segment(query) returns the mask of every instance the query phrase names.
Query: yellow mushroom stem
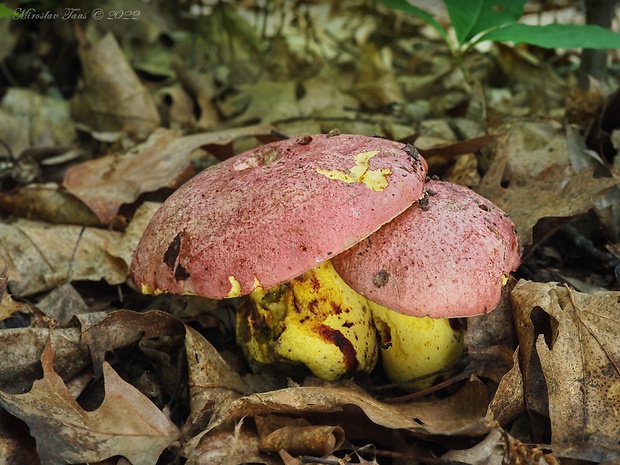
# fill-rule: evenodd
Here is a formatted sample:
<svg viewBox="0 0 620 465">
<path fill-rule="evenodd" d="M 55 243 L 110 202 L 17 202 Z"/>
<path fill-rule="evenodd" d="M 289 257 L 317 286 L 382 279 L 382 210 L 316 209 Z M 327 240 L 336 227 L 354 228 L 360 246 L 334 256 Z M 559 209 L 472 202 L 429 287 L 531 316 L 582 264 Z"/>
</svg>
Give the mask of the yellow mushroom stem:
<svg viewBox="0 0 620 465">
<path fill-rule="evenodd" d="M 375 325 L 380 335 L 382 360 L 384 370 L 389 380 L 405 388 L 420 390 L 430 387 L 435 382 L 435 377 L 425 377 L 427 375 L 440 371 L 453 364 L 462 356 L 465 348 L 463 330 L 453 328 L 449 319 L 440 319 L 425 317 L 419 318 L 401 314 L 369 301 Z M 424 376 L 424 379 L 411 381 Z"/>
<path fill-rule="evenodd" d="M 420 389 L 433 383 L 433 378 L 411 384 L 405 382 L 439 370 L 451 364 L 460 357 L 464 349 L 462 332 L 451 327 L 448 319 L 416 318 L 399 314 L 368 300 L 351 289 L 335 271 L 329 260 L 289 282 L 265 290 L 257 289 L 237 312 L 237 341 L 252 366 L 299 364 L 305 365 L 317 377 L 326 380 L 334 380 L 357 371 L 372 372 L 378 359 L 377 331 L 381 340 L 381 350 L 385 371 L 392 382 L 403 383 L 407 388 Z"/>
<path fill-rule="evenodd" d="M 375 329 L 367 299 L 353 291 L 334 270 L 331 262 L 327 261 L 291 281 L 265 290 L 259 289 L 253 292 L 237 313 L 237 341 L 251 365 L 282 364 L 302 364 L 308 367 L 316 377 L 326 380 L 334 380 L 357 371 L 371 372 L 378 360 L 378 348 Z"/>
</svg>

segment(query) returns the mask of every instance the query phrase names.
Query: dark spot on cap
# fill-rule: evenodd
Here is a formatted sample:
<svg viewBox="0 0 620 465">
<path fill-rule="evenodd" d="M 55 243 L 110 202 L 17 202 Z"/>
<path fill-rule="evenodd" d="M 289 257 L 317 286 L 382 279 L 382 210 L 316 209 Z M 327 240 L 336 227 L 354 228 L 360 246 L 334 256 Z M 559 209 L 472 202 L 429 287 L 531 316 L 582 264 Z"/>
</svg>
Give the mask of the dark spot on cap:
<svg viewBox="0 0 620 465">
<path fill-rule="evenodd" d="M 373 278 L 373 283 L 375 287 L 380 288 L 384 286 L 388 283 L 389 279 L 389 273 L 385 270 L 381 270 L 375 274 Z"/>
<path fill-rule="evenodd" d="M 190 276 L 189 272 L 180 264 L 178 264 L 175 270 L 174 275 L 176 280 L 178 281 L 182 281 L 186 280 L 191 277 Z"/>
<path fill-rule="evenodd" d="M 174 270 L 177 259 L 180 251 L 181 245 L 181 233 L 178 233 L 168 247 L 164 255 L 163 262 L 168 266 L 170 270 Z"/>
</svg>

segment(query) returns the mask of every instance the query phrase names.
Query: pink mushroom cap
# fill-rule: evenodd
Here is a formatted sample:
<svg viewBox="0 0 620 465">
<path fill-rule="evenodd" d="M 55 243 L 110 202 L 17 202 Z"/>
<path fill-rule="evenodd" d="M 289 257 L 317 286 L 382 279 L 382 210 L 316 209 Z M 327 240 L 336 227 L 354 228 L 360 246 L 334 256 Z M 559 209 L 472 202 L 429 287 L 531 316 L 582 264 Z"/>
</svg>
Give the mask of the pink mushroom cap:
<svg viewBox="0 0 620 465">
<path fill-rule="evenodd" d="M 376 231 L 401 213 L 422 197 L 427 164 L 411 146 L 380 138 L 357 135 L 314 135 L 268 144 L 233 157 L 197 175 L 178 189 L 164 202 L 147 227 L 134 254 L 131 270 L 132 280 L 146 293 L 195 294 L 217 299 L 248 294 L 260 286 L 267 288 L 291 279 L 335 256 Z"/>
<path fill-rule="evenodd" d="M 426 184 L 428 198 L 410 208 L 371 236 L 334 258 L 333 265 L 342 278 L 355 290 L 369 299 L 394 311 L 413 316 L 428 316 L 436 318 L 471 316 L 488 312 L 498 305 L 506 275 L 519 267 L 521 248 L 513 224 L 506 214 L 490 201 L 466 187 L 446 182 L 431 181 Z"/>
</svg>

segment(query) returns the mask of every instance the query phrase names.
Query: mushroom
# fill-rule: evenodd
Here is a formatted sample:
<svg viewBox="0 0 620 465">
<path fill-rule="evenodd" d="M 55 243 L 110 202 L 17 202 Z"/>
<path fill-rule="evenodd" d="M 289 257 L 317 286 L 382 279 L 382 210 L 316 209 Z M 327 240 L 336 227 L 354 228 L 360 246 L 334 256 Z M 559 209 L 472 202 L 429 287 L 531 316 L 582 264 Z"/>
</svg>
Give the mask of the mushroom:
<svg viewBox="0 0 620 465">
<path fill-rule="evenodd" d="M 452 330 L 446 318 L 471 316 L 486 313 L 498 305 L 508 274 L 518 268 L 520 260 L 520 245 L 513 224 L 504 212 L 488 200 L 466 187 L 442 181 L 428 181 L 425 197 L 380 230 L 333 259 L 333 266 L 344 281 L 359 293 L 370 300 L 375 323 L 381 335 L 383 364 L 388 377 L 395 382 L 402 382 L 440 369 L 459 357 L 462 348 L 462 337 L 457 330 Z"/>
<path fill-rule="evenodd" d="M 431 181 L 425 184 L 427 164 L 412 146 L 378 138 L 356 135 L 315 135 L 269 144 L 231 158 L 194 177 L 169 197 L 154 216 L 137 246 L 131 268 L 132 279 L 144 293 L 195 294 L 215 299 L 251 295 L 238 311 L 237 339 L 252 364 L 287 362 L 306 364 L 319 378 L 334 379 L 357 370 L 372 371 L 377 357 L 373 324 L 380 329 L 384 362 L 397 352 L 394 348 L 410 345 L 390 324 L 392 320 L 405 318 L 405 325 L 430 327 L 427 347 L 441 334 L 442 341 L 434 351 L 447 350 L 444 361 L 462 353 L 462 334 L 441 320 L 424 321 L 395 313 L 438 318 L 483 313 L 498 304 L 503 278 L 519 264 L 519 245 L 511 222 L 495 205 L 464 187 Z M 473 283 L 479 289 L 465 291 L 454 284 Z M 460 304 L 453 294 L 461 293 L 469 300 Z M 482 288 L 481 275 L 489 276 L 488 287 Z M 483 261 L 474 258 L 489 254 Z M 379 315 L 384 310 L 390 317 Z"/>
<path fill-rule="evenodd" d="M 422 198 L 427 168 L 426 163 L 412 146 L 380 138 L 357 135 L 314 135 L 269 144 L 233 157 L 199 174 L 182 186 L 165 201 L 149 223 L 136 249 L 131 267 L 131 277 L 143 293 L 195 294 L 214 299 L 237 297 L 253 293 L 253 302 L 263 302 L 263 308 L 278 313 L 278 299 L 310 295 L 300 282 L 312 283 L 329 272 L 313 269 L 376 231 Z M 329 308 L 339 316 L 329 318 L 331 322 L 316 327 L 329 327 L 328 336 L 331 348 L 323 344 L 325 334 L 315 333 L 313 350 L 302 350 L 307 359 L 295 361 L 307 364 L 315 357 L 328 359 L 335 369 L 320 363 L 316 374 L 332 379 L 355 370 L 371 370 L 375 363 L 378 351 L 371 346 L 376 339 L 366 298 L 349 296 L 352 291 L 343 283 L 336 286 L 340 290 L 327 300 L 321 309 Z M 239 324 L 240 330 L 249 327 L 252 333 L 246 332 L 237 337 L 250 345 L 245 347 L 246 354 L 254 354 L 258 363 L 278 354 L 251 343 L 253 337 L 263 334 L 252 326 Z M 281 310 L 278 318 L 270 317 L 272 334 L 283 340 L 285 314 Z M 311 304 L 302 309 L 307 317 L 313 316 L 316 309 Z M 343 306 L 346 301 L 360 299 L 361 305 Z M 287 294 L 286 288 L 273 289 L 285 282 L 292 292 Z"/>
</svg>

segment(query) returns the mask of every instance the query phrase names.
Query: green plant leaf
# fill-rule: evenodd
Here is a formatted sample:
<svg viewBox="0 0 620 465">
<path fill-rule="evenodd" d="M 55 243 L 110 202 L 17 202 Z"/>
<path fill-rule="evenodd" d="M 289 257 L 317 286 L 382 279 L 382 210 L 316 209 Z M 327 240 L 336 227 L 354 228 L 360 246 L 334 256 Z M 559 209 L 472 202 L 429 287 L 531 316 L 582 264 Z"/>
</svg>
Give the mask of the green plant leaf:
<svg viewBox="0 0 620 465">
<path fill-rule="evenodd" d="M 434 17 L 434 16 L 423 10 L 410 4 L 405 0 L 380 0 L 381 3 L 387 7 L 405 12 L 422 20 L 434 28 L 447 43 L 449 43 L 448 35 L 445 29 Z"/>
<path fill-rule="evenodd" d="M 15 13 L 14 14 L 14 9 L 10 8 L 5 5 L 1 3 L 0 4 L 0 18 L 11 17 L 13 17 Z"/>
<path fill-rule="evenodd" d="M 476 42 L 489 41 L 495 41 L 499 42 L 508 41 L 518 44 L 525 43 L 539 46 L 545 48 L 554 48 L 577 49 L 585 48 L 598 49 L 611 49 L 620 48 L 620 34 L 598 26 L 592 25 L 554 24 L 542 26 L 536 26 L 521 24 L 511 24 L 491 31 L 479 38 Z"/>
<path fill-rule="evenodd" d="M 444 0 L 447 9 L 459 43 L 462 46 L 471 41 L 474 37 L 482 32 L 504 25 L 517 22 L 524 12 L 524 6 L 529 0 Z"/>
</svg>

